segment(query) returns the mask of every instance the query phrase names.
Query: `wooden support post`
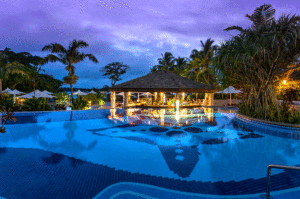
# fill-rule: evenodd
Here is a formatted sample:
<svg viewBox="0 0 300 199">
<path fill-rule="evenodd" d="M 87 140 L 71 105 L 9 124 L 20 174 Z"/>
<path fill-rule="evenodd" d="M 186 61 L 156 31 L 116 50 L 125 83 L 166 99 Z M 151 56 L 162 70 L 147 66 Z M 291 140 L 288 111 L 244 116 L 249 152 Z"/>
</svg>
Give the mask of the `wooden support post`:
<svg viewBox="0 0 300 199">
<path fill-rule="evenodd" d="M 112 91 L 111 94 L 110 98 L 111 96 L 111 108 L 114 109 L 115 109 L 116 105 L 116 100 L 115 91 Z"/>
<path fill-rule="evenodd" d="M 128 107 L 128 103 L 129 93 L 128 92 L 124 92 L 124 107 Z"/>
</svg>

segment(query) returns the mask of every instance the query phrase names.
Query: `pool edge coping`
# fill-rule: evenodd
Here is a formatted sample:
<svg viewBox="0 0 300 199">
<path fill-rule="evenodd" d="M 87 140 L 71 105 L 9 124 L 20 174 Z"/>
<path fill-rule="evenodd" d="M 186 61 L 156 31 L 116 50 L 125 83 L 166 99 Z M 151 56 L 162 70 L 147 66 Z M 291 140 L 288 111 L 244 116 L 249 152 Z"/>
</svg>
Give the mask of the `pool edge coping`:
<svg viewBox="0 0 300 199">
<path fill-rule="evenodd" d="M 276 126 L 278 128 L 283 128 L 281 127 L 289 128 L 293 128 L 297 130 L 300 130 L 300 125 L 294 124 L 283 123 L 270 121 L 263 120 L 251 117 L 238 113 L 236 113 L 236 118 L 240 120 L 247 120 L 252 122 L 256 122 L 261 124 L 269 126 L 270 125 Z"/>
</svg>

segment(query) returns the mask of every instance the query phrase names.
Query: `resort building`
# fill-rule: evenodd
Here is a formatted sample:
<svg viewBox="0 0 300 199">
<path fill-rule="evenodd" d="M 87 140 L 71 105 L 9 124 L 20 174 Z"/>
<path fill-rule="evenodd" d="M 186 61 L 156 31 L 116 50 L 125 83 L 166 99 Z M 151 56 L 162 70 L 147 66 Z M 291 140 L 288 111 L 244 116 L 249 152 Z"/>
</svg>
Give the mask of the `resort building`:
<svg viewBox="0 0 300 199">
<path fill-rule="evenodd" d="M 129 100 L 130 93 L 138 92 L 150 92 L 154 93 L 155 99 L 156 101 L 159 96 L 161 101 L 160 105 L 166 104 L 167 99 L 165 94 L 169 92 L 170 93 L 175 93 L 175 107 L 179 107 L 180 98 L 184 99 L 185 94 L 190 93 L 205 93 L 205 98 L 201 105 L 206 106 L 214 106 L 214 94 L 218 90 L 210 85 L 206 85 L 190 79 L 181 76 L 169 71 L 164 70 L 160 70 L 132 80 L 122 83 L 108 89 L 111 91 L 111 108 L 116 108 L 116 92 L 124 92 L 124 107 L 129 107 L 128 98 Z"/>
</svg>

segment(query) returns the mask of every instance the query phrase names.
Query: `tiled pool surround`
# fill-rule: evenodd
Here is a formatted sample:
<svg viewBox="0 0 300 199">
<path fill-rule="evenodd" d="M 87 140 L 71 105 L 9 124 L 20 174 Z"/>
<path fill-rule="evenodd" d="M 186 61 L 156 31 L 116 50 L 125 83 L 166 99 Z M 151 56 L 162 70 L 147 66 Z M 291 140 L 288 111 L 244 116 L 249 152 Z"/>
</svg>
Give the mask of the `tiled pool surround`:
<svg viewBox="0 0 300 199">
<path fill-rule="evenodd" d="M 264 142 L 270 143 L 269 147 L 275 147 L 274 142 L 280 141 L 284 144 L 277 157 L 265 156 L 265 158 L 284 160 L 297 165 L 297 156 L 292 160 L 281 158 L 286 157 L 293 158 L 298 151 L 295 145 L 299 141 L 287 136 L 278 137 L 266 130 L 267 133 L 256 131 L 251 125 L 245 127 L 240 123 L 231 123 L 231 118 L 222 116 L 216 118 L 218 126 L 210 126 L 204 123 L 195 124 L 191 127 L 182 127 L 177 130 L 167 127 L 158 127 L 166 130 L 149 130 L 157 127 L 144 125 L 131 125 L 111 122 L 105 119 L 85 121 L 36 123 L 20 125 L 7 125 L 8 132 L 0 138 L 0 164 L 3 172 L 0 173 L 0 196 L 7 198 L 92 198 L 107 187 L 119 182 L 135 182 L 188 193 L 233 196 L 264 193 L 266 189 L 266 166 L 261 175 L 245 173 L 234 164 L 234 158 L 241 168 L 248 167 L 241 160 L 248 161 L 244 153 L 248 154 L 249 161 L 255 161 L 254 157 L 261 158 L 264 154 L 255 148 Z M 300 173 L 291 171 L 272 171 L 272 191 L 295 188 L 300 186 Z M 128 147 L 150 152 L 140 159 L 141 162 L 146 161 L 150 158 L 161 158 L 166 163 L 153 159 L 159 163 L 155 166 L 165 170 L 164 163 L 172 174 L 149 174 L 148 166 L 141 167 L 141 163 L 126 166 L 126 162 L 133 161 L 139 152 L 134 150 L 128 150 Z M 128 154 L 128 158 L 122 159 L 114 153 L 118 147 L 120 154 Z M 213 174 L 214 178 L 208 176 L 203 178 L 201 170 Z M 259 169 L 268 162 L 262 164 L 258 158 Z M 230 179 L 232 174 L 237 175 L 235 180 Z M 224 160 L 214 159 L 216 155 Z M 63 128 L 60 133 L 54 132 Z M 252 146 L 252 150 L 244 150 Z M 26 128 L 20 131 L 18 127 Z M 114 161 L 105 158 L 115 158 Z M 211 165 L 211 171 L 206 167 Z M 108 114 L 104 112 L 98 115 Z M 269 150 L 273 155 L 277 154 Z M 209 154 L 215 154 L 209 158 Z M 133 197 L 129 193 L 128 198 Z M 161 198 L 169 198 L 162 195 Z M 236 157 L 227 156 L 231 154 Z M 228 150 L 228 154 L 223 152 Z M 16 126 L 18 130 L 12 127 Z M 252 151 L 258 154 L 252 154 Z M 111 145 L 107 144 L 108 140 Z"/>
</svg>

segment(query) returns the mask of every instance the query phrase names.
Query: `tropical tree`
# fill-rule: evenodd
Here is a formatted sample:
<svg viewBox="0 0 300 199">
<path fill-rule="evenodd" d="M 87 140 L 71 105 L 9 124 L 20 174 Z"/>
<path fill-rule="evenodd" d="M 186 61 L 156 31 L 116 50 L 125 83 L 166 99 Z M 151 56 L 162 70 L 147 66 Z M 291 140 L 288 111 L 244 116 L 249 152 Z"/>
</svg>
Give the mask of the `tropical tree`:
<svg viewBox="0 0 300 199">
<path fill-rule="evenodd" d="M 102 77 L 103 76 L 108 76 L 111 81 L 112 86 L 115 86 L 116 82 L 122 80 L 120 77 L 121 75 L 125 74 L 130 67 L 128 65 L 124 65 L 123 62 L 113 62 L 109 64 L 108 64 L 99 71 L 103 73 Z"/>
<path fill-rule="evenodd" d="M 70 75 L 63 77 L 63 82 L 66 84 L 70 85 L 71 89 L 71 100 L 73 100 L 73 85 L 77 83 L 77 81 L 79 78 L 78 76 L 74 75 Z"/>
<path fill-rule="evenodd" d="M 44 68 L 43 70 L 41 66 L 34 66 L 36 67 L 32 67 L 28 69 L 27 73 L 32 81 L 33 89 L 35 92 L 38 83 L 40 82 L 38 81 L 42 81 L 44 80 L 42 76 L 40 76 L 40 72 L 43 72 L 41 71 L 45 72 Z"/>
<path fill-rule="evenodd" d="M 18 74 L 27 75 L 23 68 L 21 67 L 24 66 L 20 63 L 11 59 L 10 55 L 11 51 L 9 48 L 6 48 L 2 51 L 0 51 L 0 94 L 2 91 L 2 80 L 6 79 L 9 75 L 10 74 Z"/>
<path fill-rule="evenodd" d="M 185 76 L 187 72 L 188 68 L 188 64 L 189 60 L 187 58 L 183 57 L 179 57 L 175 59 L 176 64 L 174 65 L 173 70 L 176 74 L 183 76 Z"/>
<path fill-rule="evenodd" d="M 202 82 L 206 84 L 210 84 L 214 86 L 216 85 L 216 79 L 214 75 L 215 71 L 216 72 L 212 65 L 213 59 L 213 58 L 218 47 L 217 45 L 213 45 L 214 41 L 210 38 L 205 41 L 205 43 L 201 40 L 200 42 L 201 46 L 201 50 L 199 51 L 196 49 L 192 50 L 190 57 L 191 59 L 189 66 L 190 66 L 190 73 L 194 73 L 194 74 L 196 81 L 200 81 L 200 76 L 201 78 L 202 76 L 201 81 Z"/>
<path fill-rule="evenodd" d="M 5 124 L 7 120 L 17 121 L 17 118 L 13 116 L 15 111 L 17 111 L 20 109 L 19 105 L 14 104 L 13 100 L 11 100 L 9 96 L 5 94 L 1 93 L 0 96 L 0 105 L 1 119 L 0 133 L 5 133 L 5 131 L 4 124 Z"/>
<path fill-rule="evenodd" d="M 245 99 L 254 112 L 261 111 L 265 120 L 266 118 L 269 105 L 278 107 L 275 93 L 275 89 L 281 77 L 289 71 L 300 67 L 299 54 L 300 56 L 300 49 L 298 45 L 300 41 L 300 16 L 296 15 L 282 15 L 278 20 L 274 19 L 275 11 L 271 5 L 263 5 L 255 9 L 253 15 L 246 15 L 252 22 L 251 27 L 246 29 L 236 26 L 232 26 L 224 30 L 237 30 L 240 32 L 238 35 L 223 43 L 218 52 L 218 67 L 225 74 L 232 78 L 236 78 L 237 82 L 244 86 L 244 90 L 247 94 Z"/>
<path fill-rule="evenodd" d="M 40 63 L 45 64 L 49 62 L 60 62 L 67 66 L 64 68 L 68 71 L 68 75 L 71 76 L 75 74 L 75 68 L 74 64 L 78 63 L 82 61 L 86 58 L 89 58 L 89 60 L 95 63 L 99 63 L 95 56 L 91 54 L 87 54 L 79 52 L 79 49 L 88 47 L 88 45 L 85 41 L 81 40 L 76 41 L 75 39 L 69 43 L 69 45 L 68 49 L 64 48 L 61 44 L 56 43 L 52 43 L 49 45 L 44 46 L 41 51 L 51 51 L 52 54 L 47 55 L 42 61 L 43 62 Z M 73 101 L 73 89 L 71 89 L 71 97 Z M 57 54 L 58 56 L 54 55 L 53 53 Z M 69 84 L 72 85 L 74 84 Z"/>
<path fill-rule="evenodd" d="M 46 74 L 41 74 L 41 72 L 46 72 L 42 68 L 41 62 L 42 58 L 38 56 L 34 56 L 27 52 L 23 52 L 17 53 L 12 51 L 7 47 L 4 51 L 0 51 L 0 54 L 5 55 L 5 63 L 17 63 L 17 72 L 13 71 L 8 73 L 5 77 L 2 82 L 4 86 L 13 89 L 17 88 L 17 89 L 25 92 L 29 92 L 33 90 L 38 89 L 46 90 L 44 89 L 55 91 L 61 86 L 62 82 L 59 80 L 55 79 L 51 76 Z"/>
<path fill-rule="evenodd" d="M 176 61 L 173 55 L 169 52 L 165 52 L 165 53 L 160 55 L 163 57 L 158 59 L 159 64 L 152 67 L 151 72 L 154 72 L 160 70 L 168 70 L 173 71 L 174 69 L 175 61 Z"/>
</svg>

